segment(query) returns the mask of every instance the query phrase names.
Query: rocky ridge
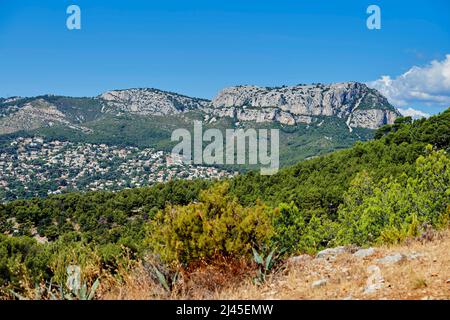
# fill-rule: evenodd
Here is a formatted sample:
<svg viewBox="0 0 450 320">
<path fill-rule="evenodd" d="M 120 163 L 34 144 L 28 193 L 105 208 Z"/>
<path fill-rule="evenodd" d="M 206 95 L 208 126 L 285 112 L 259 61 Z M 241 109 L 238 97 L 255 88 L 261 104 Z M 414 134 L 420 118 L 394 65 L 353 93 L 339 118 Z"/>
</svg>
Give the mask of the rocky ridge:
<svg viewBox="0 0 450 320">
<path fill-rule="evenodd" d="M 180 94 L 153 89 L 139 88 L 141 89 L 132 89 L 108 91 L 97 97 L 105 102 L 105 108 L 101 109 L 104 111 L 110 109 L 142 115 L 166 115 L 175 114 L 191 110 L 200 109 L 209 106 L 210 102 L 208 100 L 188 97 Z"/>
<path fill-rule="evenodd" d="M 227 88 L 221 91 L 212 101 L 213 109 L 207 111 L 217 116 L 235 116 L 239 121 L 278 122 L 287 125 L 293 125 L 297 123 L 311 123 L 315 118 L 325 116 L 345 119 L 350 130 L 356 127 L 375 129 L 385 124 L 392 124 L 396 118 L 400 116 L 399 112 L 379 93 L 363 84 L 355 82 L 347 82 L 327 85 L 319 84 L 272 88 L 249 86 L 240 86 Z"/>
<path fill-rule="evenodd" d="M 39 98 L 31 102 L 27 102 L 20 106 L 13 105 L 3 108 L 0 113 L 0 134 L 7 134 L 19 131 L 25 131 L 37 129 L 41 127 L 48 126 L 50 127 L 57 124 L 66 126 L 66 127 L 88 133 L 90 133 L 92 130 L 72 122 L 67 116 L 54 105 L 41 98 Z M 18 99 L 7 99 L 5 103 L 12 103 L 21 99 L 17 98 Z"/>
<path fill-rule="evenodd" d="M 364 84 L 353 82 L 343 82 L 345 83 L 286 86 L 273 88 L 252 86 L 238 86 L 223 89 L 212 101 L 190 97 L 170 92 L 146 88 L 108 91 L 94 98 L 77 98 L 50 96 L 44 96 L 32 98 L 20 98 L 0 99 L 0 135 L 23 130 L 30 130 L 55 124 L 59 124 L 86 132 L 90 130 L 84 126 L 83 112 L 94 112 L 96 118 L 106 115 L 132 114 L 142 116 L 169 116 L 194 111 L 203 112 L 205 120 L 230 117 L 236 122 L 246 121 L 253 122 L 270 122 L 288 125 L 318 123 L 326 117 L 332 117 L 344 120 L 351 132 L 356 127 L 374 129 L 386 124 L 392 124 L 400 114 L 378 91 L 369 88 Z M 71 117 L 70 110 L 74 110 L 73 104 L 77 107 L 77 118 Z M 65 103 L 54 103 L 59 97 Z"/>
</svg>

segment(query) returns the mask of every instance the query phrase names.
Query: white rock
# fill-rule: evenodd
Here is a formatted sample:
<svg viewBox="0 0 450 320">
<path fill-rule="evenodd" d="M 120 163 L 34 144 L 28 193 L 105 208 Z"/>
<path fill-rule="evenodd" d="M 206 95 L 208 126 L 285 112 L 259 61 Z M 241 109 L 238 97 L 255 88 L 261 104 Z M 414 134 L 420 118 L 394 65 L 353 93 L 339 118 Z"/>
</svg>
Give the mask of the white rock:
<svg viewBox="0 0 450 320">
<path fill-rule="evenodd" d="M 345 253 L 346 252 L 346 248 L 343 246 L 339 246 L 341 247 L 331 248 L 330 248 L 320 251 L 316 256 L 317 259 L 325 259 L 330 260 L 334 259 L 338 256 Z"/>
<path fill-rule="evenodd" d="M 381 270 L 378 266 L 374 265 L 372 265 L 367 268 L 367 272 L 370 274 L 367 280 L 366 285 L 364 289 L 364 294 L 372 294 L 381 289 L 384 287 L 384 281 L 385 281 L 382 275 Z"/>
<path fill-rule="evenodd" d="M 299 117 L 308 117 L 331 116 L 347 119 L 349 128 L 360 127 L 375 129 L 385 124 L 392 124 L 400 114 L 389 103 L 386 98 L 376 91 L 370 89 L 364 84 L 353 82 L 346 82 L 327 85 L 322 84 L 312 85 L 301 85 L 286 87 L 271 88 L 252 86 L 238 86 L 223 89 L 212 101 L 212 105 L 216 112 L 224 113 L 231 109 L 238 110 L 236 116 L 239 120 L 250 121 L 275 121 L 289 125 L 300 122 L 307 123 L 312 121 Z M 365 108 L 358 109 L 361 103 L 365 104 Z"/>
<path fill-rule="evenodd" d="M 210 101 L 203 99 L 192 98 L 174 93 L 155 89 L 145 88 L 139 88 L 135 89 L 116 90 L 103 93 L 99 98 L 103 99 L 107 106 L 106 110 L 111 109 L 118 109 L 127 112 L 142 115 L 159 115 L 176 114 L 194 109 L 199 109 L 210 106 Z"/>
<path fill-rule="evenodd" d="M 361 258 L 365 258 L 373 255 L 374 253 L 375 255 L 375 249 L 373 248 L 368 248 L 366 249 L 360 249 L 353 254 L 354 257 Z"/>
<path fill-rule="evenodd" d="M 376 260 L 377 263 L 386 264 L 384 265 L 394 264 L 398 263 L 406 259 L 406 258 L 403 254 L 399 253 L 396 253 L 392 254 Z"/>
<path fill-rule="evenodd" d="M 328 280 L 324 278 L 321 279 L 313 282 L 311 286 L 312 288 L 316 288 L 324 286 L 328 283 Z"/>
<path fill-rule="evenodd" d="M 406 255 L 406 258 L 409 260 L 416 260 L 421 258 L 424 257 L 424 254 L 416 252 L 412 252 L 411 254 Z"/>
<path fill-rule="evenodd" d="M 295 256 L 288 259 L 287 262 L 289 264 L 296 265 L 303 264 L 307 262 L 312 260 L 312 258 L 310 255 L 304 254 L 303 255 Z"/>
</svg>

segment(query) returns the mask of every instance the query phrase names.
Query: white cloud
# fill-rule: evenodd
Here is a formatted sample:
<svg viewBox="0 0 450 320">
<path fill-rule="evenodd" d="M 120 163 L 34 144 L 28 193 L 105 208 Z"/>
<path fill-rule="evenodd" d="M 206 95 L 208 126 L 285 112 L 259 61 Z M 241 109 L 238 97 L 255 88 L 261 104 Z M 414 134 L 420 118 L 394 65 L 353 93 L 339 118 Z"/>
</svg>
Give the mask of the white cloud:
<svg viewBox="0 0 450 320">
<path fill-rule="evenodd" d="M 378 90 L 394 105 L 398 107 L 413 105 L 411 104 L 429 106 L 433 105 L 438 106 L 448 106 L 450 103 L 450 54 L 447 54 L 445 59 L 441 61 L 434 60 L 429 65 L 422 67 L 415 66 L 403 74 L 395 78 L 388 76 L 382 76 L 380 79 L 367 83 L 368 86 Z"/>
<path fill-rule="evenodd" d="M 426 118 L 430 117 L 430 114 L 412 108 L 404 109 L 398 108 L 400 109 L 398 109 L 403 116 L 409 116 L 413 118 L 413 119 Z"/>
</svg>

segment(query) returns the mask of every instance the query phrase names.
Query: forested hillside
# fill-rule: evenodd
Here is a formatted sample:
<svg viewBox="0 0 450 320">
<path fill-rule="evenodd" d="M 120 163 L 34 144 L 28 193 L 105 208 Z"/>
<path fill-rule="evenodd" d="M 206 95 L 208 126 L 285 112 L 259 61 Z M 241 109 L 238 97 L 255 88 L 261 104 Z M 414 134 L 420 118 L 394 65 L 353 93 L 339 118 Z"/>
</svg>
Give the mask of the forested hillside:
<svg viewBox="0 0 450 320">
<path fill-rule="evenodd" d="M 222 257 L 226 259 L 247 259 L 256 252 L 264 256 L 273 250 L 279 259 L 301 253 L 312 253 L 324 248 L 340 245 L 354 245 L 363 246 L 375 243 L 396 243 L 410 237 L 416 237 L 429 228 L 443 228 L 448 225 L 450 212 L 450 160 L 448 156 L 450 137 L 450 110 L 428 119 L 413 121 L 409 118 L 401 118 L 377 131 L 375 141 L 357 142 L 353 147 L 299 163 L 282 170 L 274 176 L 261 176 L 255 172 L 220 181 L 179 181 L 114 193 L 106 192 L 78 193 L 9 202 L 0 206 L 0 295 L 11 297 L 11 290 L 25 294 L 38 283 L 65 284 L 65 271 L 68 265 L 79 265 L 83 271 L 83 279 L 90 285 L 98 278 L 106 285 L 121 275 L 119 271 L 131 267 L 132 263 L 142 262 L 154 276 L 167 282 L 181 268 L 190 268 L 200 261 L 207 263 Z M 171 285 L 163 282 L 163 287 L 169 290 Z"/>
</svg>

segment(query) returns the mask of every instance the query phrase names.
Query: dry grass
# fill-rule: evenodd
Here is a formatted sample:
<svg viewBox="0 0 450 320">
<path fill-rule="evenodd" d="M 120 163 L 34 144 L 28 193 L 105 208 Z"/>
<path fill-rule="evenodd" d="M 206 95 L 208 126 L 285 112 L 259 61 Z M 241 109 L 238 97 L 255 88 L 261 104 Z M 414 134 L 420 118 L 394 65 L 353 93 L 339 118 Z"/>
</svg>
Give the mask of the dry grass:
<svg viewBox="0 0 450 320">
<path fill-rule="evenodd" d="M 362 259 L 355 258 L 350 254 L 344 254 L 333 261 L 322 261 L 312 260 L 301 265 L 291 266 L 282 274 L 276 276 L 263 287 L 246 284 L 221 292 L 216 298 L 223 299 L 446 299 L 450 299 L 450 232 L 447 231 L 431 242 L 423 243 L 416 241 L 400 246 L 378 248 L 375 255 Z M 364 294 L 364 290 L 368 276 L 367 267 L 371 265 L 378 265 L 384 278 L 384 287 L 372 294 Z M 376 259 L 396 252 L 409 255 L 416 253 L 422 255 L 414 259 L 409 259 L 393 265 L 382 265 L 375 263 Z M 311 284 L 318 279 L 328 279 L 327 285 L 312 289 Z"/>
<path fill-rule="evenodd" d="M 249 276 L 255 274 L 254 266 L 246 260 L 232 260 L 219 257 L 212 263 L 200 262 L 185 269 L 181 269 L 176 283 L 175 283 L 171 292 L 164 289 L 158 280 L 154 277 L 150 271 L 141 264 L 134 268 L 132 272 L 121 272 L 121 280 L 103 287 L 99 295 L 100 299 L 113 300 L 141 300 L 164 299 L 213 299 L 221 292 L 237 284 L 245 281 Z"/>
<path fill-rule="evenodd" d="M 99 297 L 103 299 L 226 299 L 254 299 L 258 300 L 271 299 L 450 299 L 450 231 L 441 234 L 433 240 L 424 242 L 414 241 L 398 246 L 376 248 L 376 253 L 372 256 L 362 259 L 355 258 L 350 253 L 342 254 L 332 261 L 314 259 L 294 265 L 288 265 L 276 274 L 270 276 L 267 282 L 261 286 L 253 284 L 255 266 L 242 261 L 217 260 L 213 265 L 201 263 L 181 272 L 181 277 L 171 293 L 166 292 L 157 281 L 152 279 L 143 267 L 135 268 L 133 272 L 125 275 L 121 283 L 115 283 L 112 290 L 104 290 Z M 367 269 L 371 265 L 379 265 L 384 280 L 383 287 L 372 294 L 363 293 L 369 275 Z M 374 260 L 393 253 L 400 253 L 410 256 L 416 253 L 420 255 L 414 259 L 408 259 L 393 265 L 381 265 Z M 327 284 L 313 289 L 312 283 L 320 279 L 327 279 Z"/>
</svg>

